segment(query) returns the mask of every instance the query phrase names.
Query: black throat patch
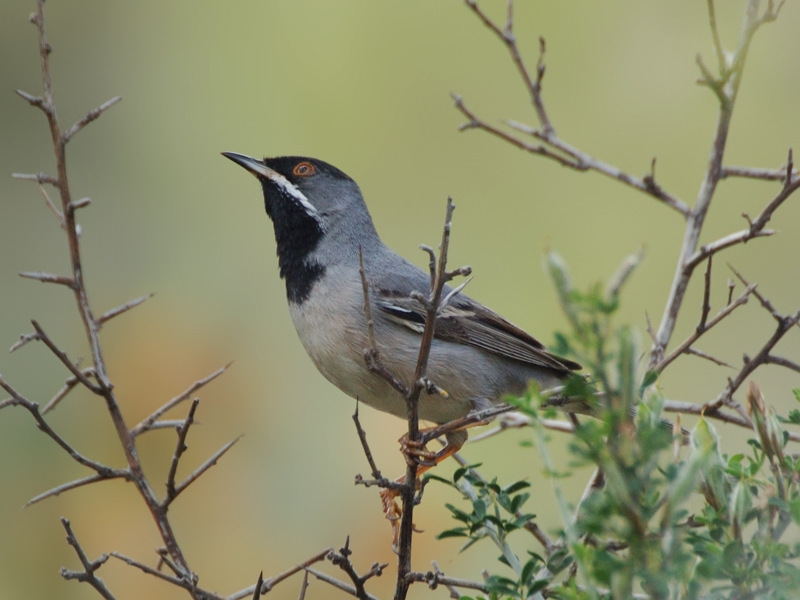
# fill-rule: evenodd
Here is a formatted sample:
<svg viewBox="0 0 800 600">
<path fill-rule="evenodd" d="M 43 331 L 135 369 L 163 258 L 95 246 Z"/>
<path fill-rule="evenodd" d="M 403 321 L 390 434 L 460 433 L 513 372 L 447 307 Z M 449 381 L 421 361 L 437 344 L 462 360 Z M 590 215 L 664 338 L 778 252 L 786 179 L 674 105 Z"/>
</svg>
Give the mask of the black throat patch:
<svg viewBox="0 0 800 600">
<path fill-rule="evenodd" d="M 309 262 L 309 255 L 317 246 L 323 234 L 320 223 L 306 212 L 296 201 L 270 182 L 262 180 L 266 211 L 273 223 L 277 247 L 280 275 L 286 281 L 287 297 L 290 303 L 301 304 L 308 298 L 314 285 L 325 274 L 325 267 L 315 262 Z"/>
</svg>

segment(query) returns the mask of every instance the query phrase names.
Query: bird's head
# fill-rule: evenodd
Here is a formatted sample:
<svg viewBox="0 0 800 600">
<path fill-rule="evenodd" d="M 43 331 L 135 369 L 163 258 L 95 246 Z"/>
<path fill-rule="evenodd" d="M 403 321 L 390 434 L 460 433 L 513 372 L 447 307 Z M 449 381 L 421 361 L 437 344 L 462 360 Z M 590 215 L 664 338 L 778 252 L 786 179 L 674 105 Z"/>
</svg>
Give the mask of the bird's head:
<svg viewBox="0 0 800 600">
<path fill-rule="evenodd" d="M 304 285 L 319 278 L 324 269 L 338 263 L 358 261 L 359 247 L 372 250 L 381 244 L 358 185 L 347 175 L 332 165 L 317 159 L 295 156 L 268 158 L 260 160 L 239 153 L 223 152 L 224 156 L 243 167 L 261 182 L 267 212 L 273 223 L 282 278 L 286 279 L 290 298 L 300 298 L 310 293 L 310 286 Z M 299 292 L 295 291 L 297 281 L 303 284 Z"/>
<path fill-rule="evenodd" d="M 353 179 L 337 168 L 321 160 L 306 157 L 292 156 L 258 159 L 232 152 L 221 153 L 254 175 L 262 185 L 267 213 L 278 226 L 280 221 L 313 221 L 325 232 L 342 220 L 355 217 L 367 211 L 360 189 Z"/>
</svg>

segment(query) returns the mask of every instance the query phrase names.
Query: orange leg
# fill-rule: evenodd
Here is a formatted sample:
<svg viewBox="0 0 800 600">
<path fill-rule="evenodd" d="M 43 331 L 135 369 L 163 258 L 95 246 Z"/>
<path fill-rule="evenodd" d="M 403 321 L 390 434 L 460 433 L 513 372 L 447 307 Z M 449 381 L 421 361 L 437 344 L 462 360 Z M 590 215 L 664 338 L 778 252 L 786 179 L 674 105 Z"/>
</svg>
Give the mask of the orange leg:
<svg viewBox="0 0 800 600">
<path fill-rule="evenodd" d="M 439 452 L 432 452 L 425 449 L 424 444 L 409 441 L 406 433 L 399 440 L 401 451 L 408 464 L 418 464 L 417 477 L 453 455 L 461 449 L 467 436 L 459 439 L 460 443 L 455 443 L 451 439 Z M 402 510 L 397 501 L 399 493 L 396 489 L 385 488 L 380 491 L 380 495 L 383 509 L 385 515 L 392 525 L 393 535 L 392 549 L 396 549 L 399 535 L 399 525 L 402 514 Z M 474 426 L 483 425 L 489 421 L 475 423 L 450 431 L 451 434 Z M 395 482 L 401 484 L 405 483 L 405 475 L 395 480 Z M 420 431 L 423 433 L 442 429 L 439 427 Z M 420 484 L 417 480 L 415 487 Z"/>
<path fill-rule="evenodd" d="M 419 466 L 417 472 L 418 477 L 460 450 L 460 446 L 447 445 L 438 452 L 430 452 L 420 448 L 409 447 L 407 437 L 403 436 L 400 441 L 402 450 L 407 461 L 418 460 Z M 388 488 L 380 489 L 380 496 L 385 516 L 391 523 L 393 533 L 392 548 L 396 550 L 399 536 L 399 525 L 402 514 L 401 506 L 397 501 L 399 494 L 397 490 Z M 400 484 L 405 483 L 406 476 L 402 475 L 394 481 Z M 415 483 L 415 487 L 419 487 L 419 479 Z"/>
</svg>

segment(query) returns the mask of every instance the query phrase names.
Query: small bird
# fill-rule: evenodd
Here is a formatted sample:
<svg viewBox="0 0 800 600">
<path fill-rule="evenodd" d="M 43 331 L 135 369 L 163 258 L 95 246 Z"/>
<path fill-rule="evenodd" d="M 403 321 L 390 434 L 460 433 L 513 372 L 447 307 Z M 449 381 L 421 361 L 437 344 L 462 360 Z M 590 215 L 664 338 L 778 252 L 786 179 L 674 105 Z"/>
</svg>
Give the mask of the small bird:
<svg viewBox="0 0 800 600">
<path fill-rule="evenodd" d="M 258 159 L 228 151 L 222 154 L 252 173 L 261 183 L 266 211 L 274 226 L 280 275 L 285 280 L 289 311 L 302 344 L 322 375 L 346 394 L 368 405 L 405 419 L 407 415 L 405 398 L 381 376 L 368 370 L 363 354 L 369 343 L 360 264 L 361 255 L 368 284 L 375 342 L 385 367 L 402 382 L 412 381 L 426 318 L 425 308 L 411 296 L 414 291 L 428 296 L 431 276 L 394 252 L 380 240 L 357 182 L 337 168 L 318 159 L 294 156 Z M 419 418 L 440 425 L 499 403 L 506 394 L 522 394 L 533 379 L 545 390 L 562 384 L 571 372 L 583 368 L 579 364 L 547 352 L 541 342 L 486 307 L 461 293 L 454 295 L 437 318 L 426 377 L 444 393 L 422 393 L 419 400 Z M 468 434 L 461 430 L 447 434 L 447 447 L 437 455 L 443 459 L 462 447 Z"/>
</svg>

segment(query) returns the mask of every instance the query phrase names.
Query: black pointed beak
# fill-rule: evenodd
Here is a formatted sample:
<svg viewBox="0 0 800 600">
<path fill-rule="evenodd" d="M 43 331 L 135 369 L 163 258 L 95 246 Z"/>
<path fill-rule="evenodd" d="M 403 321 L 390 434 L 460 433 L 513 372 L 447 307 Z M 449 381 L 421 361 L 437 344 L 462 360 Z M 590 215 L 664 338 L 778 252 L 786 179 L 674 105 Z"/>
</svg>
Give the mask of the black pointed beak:
<svg viewBox="0 0 800 600">
<path fill-rule="evenodd" d="M 221 154 L 247 170 L 255 176 L 257 177 L 261 176 L 272 180 L 276 174 L 275 171 L 265 166 L 262 161 L 256 159 L 246 155 L 232 152 L 222 152 Z"/>
</svg>

